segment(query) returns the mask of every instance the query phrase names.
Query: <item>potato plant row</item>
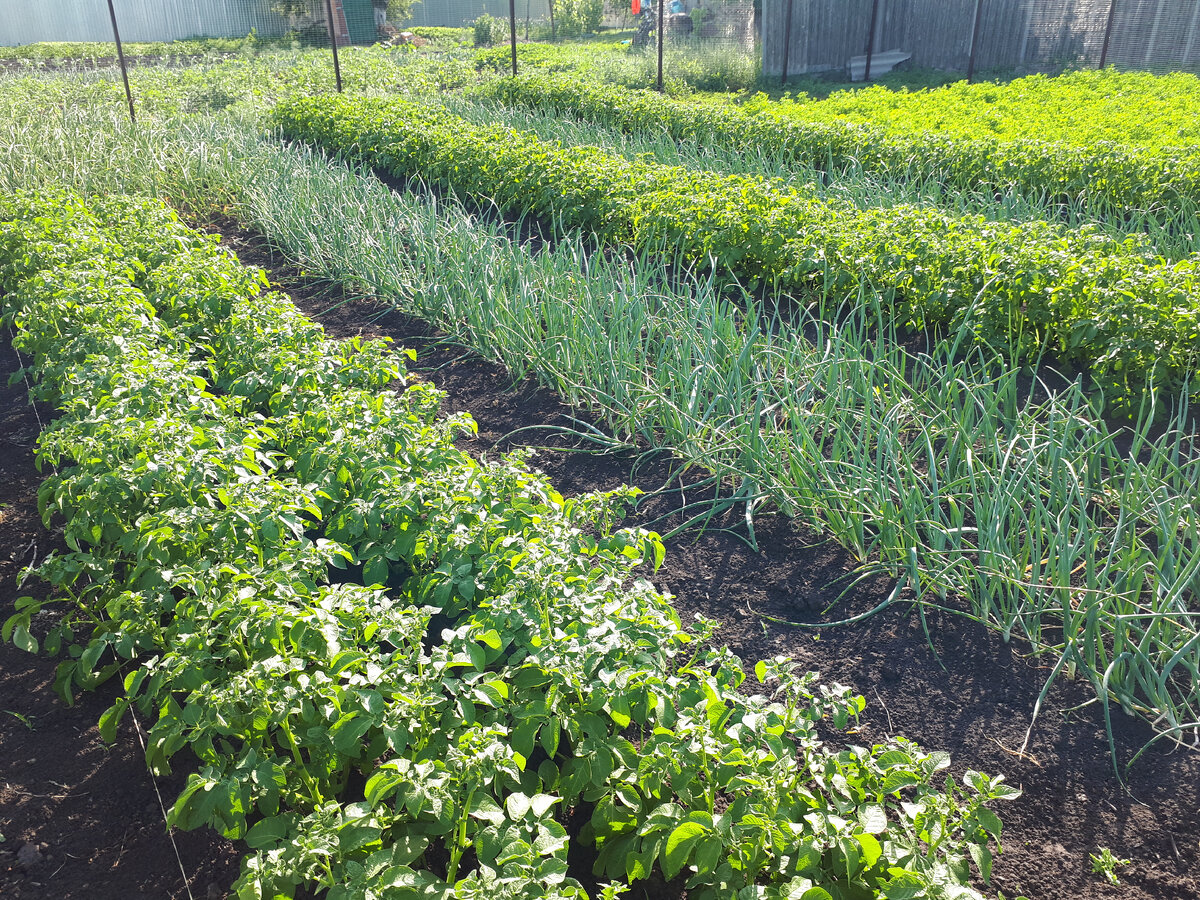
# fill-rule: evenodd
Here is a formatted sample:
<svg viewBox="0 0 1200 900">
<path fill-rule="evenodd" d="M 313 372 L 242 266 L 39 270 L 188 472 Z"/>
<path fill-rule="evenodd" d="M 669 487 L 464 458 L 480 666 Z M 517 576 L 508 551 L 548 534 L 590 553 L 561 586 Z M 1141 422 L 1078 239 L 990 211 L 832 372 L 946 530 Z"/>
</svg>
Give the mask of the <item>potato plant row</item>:
<svg viewBox="0 0 1200 900">
<path fill-rule="evenodd" d="M 849 170 L 923 180 L 933 177 L 946 186 L 963 190 L 984 189 L 1079 206 L 1093 216 L 1123 216 L 1147 209 L 1200 204 L 1200 157 L 1185 139 L 1157 148 L 1119 143 L 1127 132 L 1107 121 L 1113 135 L 1105 142 L 1077 135 L 1075 140 L 1046 138 L 1054 118 L 1042 129 L 1029 122 L 1021 136 L 999 135 L 981 123 L 990 105 L 976 96 L 968 105 L 956 93 L 1003 90 L 993 85 L 952 86 L 928 93 L 910 94 L 877 89 L 817 102 L 773 103 L 757 100 L 743 108 L 724 104 L 699 104 L 562 74 L 536 73 L 492 81 L 478 89 L 482 94 L 514 105 L 553 110 L 628 131 L 647 129 L 666 132 L 676 140 L 741 147 L 751 145 L 775 152 L 800 164 L 835 173 Z M 1045 116 L 1045 104 L 1027 101 L 1021 108 Z M 1078 105 L 1091 98 L 1084 92 Z"/>
<path fill-rule="evenodd" d="M 154 200 L 39 194 L 0 199 L 0 294 L 39 397 L 60 411 L 39 444 L 39 461 L 51 470 L 38 498 L 47 522 L 62 521 L 68 551 L 52 555 L 38 571 L 57 588 L 54 600 L 21 599 L 3 637 L 31 651 L 66 652 L 56 680 L 64 695 L 119 678 L 124 690 L 99 723 L 108 740 L 131 709 L 152 719 L 146 761 L 160 775 L 189 748 L 196 764 L 169 817 L 179 827 L 213 826 L 251 848 L 236 886 L 239 898 L 287 898 L 304 886 L 334 898 L 588 898 L 566 861 L 572 839 L 591 847 L 604 898 L 656 873 L 683 880 L 694 898 L 969 898 L 972 860 L 986 879 L 1001 826 L 987 802 L 1016 795 L 1002 780 L 968 770 L 961 782 L 945 776 L 948 758 L 900 738 L 872 747 L 824 745 L 817 727 L 845 727 L 864 701 L 777 658 L 754 667 L 765 692 L 747 696 L 740 660 L 710 643 L 711 623 L 686 632 L 665 597 L 637 574 L 643 560 L 662 560 L 663 546 L 651 532 L 614 529 L 630 491 L 564 498 L 518 457 L 477 461 L 452 445 L 470 419 L 438 417 L 438 392 L 420 384 L 391 389 L 405 373 L 401 357 L 381 342 L 334 342 L 264 281 Z M 39 613 L 49 604 L 63 607 L 50 626 Z"/>
<path fill-rule="evenodd" d="M 1149 384 L 1178 390 L 1200 362 L 1200 258 L 1165 264 L 1134 241 L 1119 242 L 1086 229 L 1076 232 L 1046 223 L 998 223 L 917 206 L 859 209 L 848 203 L 826 201 L 769 179 L 708 173 L 624 158 L 589 147 L 563 147 L 505 127 L 476 127 L 443 109 L 404 102 L 328 97 L 287 101 L 273 115 L 285 138 L 305 141 L 403 178 L 417 178 L 499 206 L 510 214 L 533 214 L 564 229 L 581 229 L 641 248 L 670 248 L 695 264 L 713 264 L 796 291 L 816 291 L 838 298 L 878 295 L 902 325 L 967 329 L 981 342 L 1008 356 L 1033 357 L 1049 348 L 1068 363 L 1088 367 L 1115 406 L 1134 407 Z"/>
</svg>

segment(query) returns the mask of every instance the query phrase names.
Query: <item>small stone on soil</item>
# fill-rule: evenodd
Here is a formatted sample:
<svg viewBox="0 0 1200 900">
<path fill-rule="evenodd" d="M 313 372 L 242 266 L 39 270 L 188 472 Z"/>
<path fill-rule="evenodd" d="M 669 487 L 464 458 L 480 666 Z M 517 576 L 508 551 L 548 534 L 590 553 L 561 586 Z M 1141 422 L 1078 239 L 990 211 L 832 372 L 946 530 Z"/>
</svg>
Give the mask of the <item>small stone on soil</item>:
<svg viewBox="0 0 1200 900">
<path fill-rule="evenodd" d="M 28 870 L 33 868 L 43 861 L 43 857 L 37 846 L 31 843 L 26 843 L 18 850 L 16 855 L 18 864 L 24 869 Z"/>
</svg>

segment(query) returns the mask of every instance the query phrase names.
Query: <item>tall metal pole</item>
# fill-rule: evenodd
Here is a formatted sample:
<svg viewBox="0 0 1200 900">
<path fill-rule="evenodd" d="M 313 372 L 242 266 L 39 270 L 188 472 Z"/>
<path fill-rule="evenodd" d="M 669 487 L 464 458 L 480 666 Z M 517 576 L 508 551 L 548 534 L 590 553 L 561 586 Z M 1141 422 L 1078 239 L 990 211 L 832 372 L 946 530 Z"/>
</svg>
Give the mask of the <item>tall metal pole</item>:
<svg viewBox="0 0 1200 900">
<path fill-rule="evenodd" d="M 869 82 L 870 80 L 872 59 L 875 48 L 875 37 L 879 6 L 880 0 L 874 0 L 872 7 L 866 53 L 864 77 L 864 82 Z"/>
<path fill-rule="evenodd" d="M 659 0 L 658 7 L 658 31 L 657 64 L 657 89 L 660 93 L 664 92 L 663 63 L 663 50 L 665 31 L 665 4 L 664 0 Z"/>
<path fill-rule="evenodd" d="M 787 83 L 789 73 L 790 49 L 792 34 L 793 8 L 793 0 L 787 0 L 786 5 L 783 54 L 781 80 L 781 84 Z"/>
<path fill-rule="evenodd" d="M 516 23 L 515 0 L 509 0 L 510 14 L 510 32 L 511 62 L 512 74 L 515 78 L 517 74 L 517 44 Z"/>
<path fill-rule="evenodd" d="M 108 0 L 108 6 L 119 62 L 121 69 L 132 124 L 136 124 L 135 111 L 128 77 L 126 61 L 124 55 L 113 4 L 113 0 Z"/>
<path fill-rule="evenodd" d="M 1115 22 L 1115 17 L 1117 6 L 1117 0 L 1111 0 L 1109 13 L 1104 36 L 1099 64 L 1099 68 L 1103 69 L 1105 67 L 1112 34 Z"/>
<path fill-rule="evenodd" d="M 1197 3 L 1187 34 L 1187 41 L 1181 59 L 1181 63 L 1185 66 L 1187 66 L 1192 57 L 1192 52 L 1198 25 L 1200 22 L 1200 3 Z"/>
<path fill-rule="evenodd" d="M 971 45 L 968 64 L 967 79 L 968 83 L 973 82 L 976 61 L 976 57 L 982 22 L 982 10 L 984 0 L 977 0 L 974 19 Z"/>
<path fill-rule="evenodd" d="M 340 67 L 340 63 L 338 51 L 338 44 L 333 11 L 332 0 L 326 0 L 327 13 L 328 17 L 328 30 L 331 42 L 335 72 L 336 88 L 339 93 L 343 92 L 343 88 Z"/>
</svg>

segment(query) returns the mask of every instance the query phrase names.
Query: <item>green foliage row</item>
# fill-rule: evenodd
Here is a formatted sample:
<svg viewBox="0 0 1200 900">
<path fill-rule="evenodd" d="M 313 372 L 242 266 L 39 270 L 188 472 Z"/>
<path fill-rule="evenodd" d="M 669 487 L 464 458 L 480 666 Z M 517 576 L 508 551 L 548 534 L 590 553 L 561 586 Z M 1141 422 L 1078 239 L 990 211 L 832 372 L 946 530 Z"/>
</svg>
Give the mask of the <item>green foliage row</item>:
<svg viewBox="0 0 1200 900">
<path fill-rule="evenodd" d="M 133 42 L 123 43 L 123 50 L 127 57 L 186 57 L 216 54 L 251 54 L 261 48 L 281 45 L 279 39 L 263 38 L 252 29 L 246 36 L 237 38 L 196 37 L 173 41 Z M 36 61 L 61 60 L 89 60 L 115 57 L 116 51 L 114 42 L 37 42 L 13 47 L 0 47 L 0 59 Z"/>
<path fill-rule="evenodd" d="M 722 176 L 615 156 L 590 147 L 563 147 L 508 128 L 476 127 L 442 109 L 395 101 L 318 98 L 284 102 L 273 116 L 286 138 L 306 141 L 405 178 L 416 177 L 498 205 L 505 212 L 536 215 L 563 228 L 585 230 L 639 247 L 671 247 L 692 263 L 714 265 L 793 290 L 822 292 L 837 298 L 860 295 L 863 285 L 882 296 L 896 322 L 919 327 L 946 326 L 953 332 L 966 326 L 983 343 L 1005 354 L 1029 358 L 1051 349 L 1066 362 L 1089 368 L 1113 405 L 1134 407 L 1149 384 L 1178 390 L 1200 363 L 1200 258 L 1165 264 L 1132 238 L 1122 243 L 1088 229 L 1073 231 L 1043 222 L 999 223 L 918 206 L 860 209 L 843 202 L 825 201 L 772 180 L 735 175 Z"/>
<path fill-rule="evenodd" d="M 452 50 L 469 43 L 471 31 L 467 28 L 436 26 L 412 26 L 404 29 L 427 41 L 430 48 L 436 50 Z"/>
<path fill-rule="evenodd" d="M 1200 122 L 1194 112 L 1200 101 L 1200 77 L 1186 73 L 1158 75 L 1142 72 L 1122 72 L 1111 69 L 1083 70 L 1056 76 L 1037 74 L 1002 83 L 969 83 L 961 79 L 926 90 L 910 91 L 875 87 L 835 92 L 817 103 L 802 95 L 773 103 L 760 96 L 749 105 L 754 109 L 772 109 L 783 117 L 801 121 L 841 121 L 877 125 L 892 133 L 919 136 L 936 133 L 969 140 L 982 137 L 1004 141 L 1031 139 L 1083 147 L 1102 144 L 1141 148 L 1152 151 L 1187 150 L 1191 156 L 1200 137 Z"/>
<path fill-rule="evenodd" d="M 519 72 L 533 69 L 542 72 L 570 72 L 596 83 L 611 83 L 635 88 L 655 85 L 657 77 L 657 54 L 652 51 L 637 52 L 618 42 L 600 40 L 586 43 L 525 43 L 518 46 Z M 758 60 L 753 56 L 738 48 L 700 43 L 667 46 L 664 56 L 664 86 L 669 95 L 687 95 L 697 91 L 749 91 L 756 86 L 759 75 Z M 499 48 L 476 51 L 473 58 L 476 69 L 482 72 L 509 72 L 510 60 Z M 711 102 L 724 104 L 726 98 L 711 98 Z"/>
<path fill-rule="evenodd" d="M 972 859 L 986 879 L 1001 822 L 985 803 L 1015 795 L 999 779 L 968 771 L 961 784 L 943 774 L 949 759 L 900 739 L 870 748 L 828 749 L 817 736 L 824 720 L 843 728 L 864 702 L 779 658 L 754 667 L 773 696 L 741 692 L 745 676 L 737 658 L 682 629 L 666 598 L 634 573 L 647 555 L 661 561 L 662 546 L 650 532 L 612 530 L 630 491 L 565 499 L 517 458 L 481 463 L 452 446 L 467 418 L 438 419 L 438 393 L 421 385 L 386 389 L 405 374 L 401 359 L 383 343 L 332 342 L 283 297 L 155 201 L 20 194 L 0 202 L 0 292 L 40 399 L 56 404 L 60 416 L 39 441 L 39 460 L 53 469 L 38 498 L 46 518 L 61 517 L 68 549 L 40 565 L 66 610 L 42 641 L 49 652 L 67 651 L 56 681 L 64 694 L 120 677 L 125 693 L 100 719 L 107 740 L 131 708 L 156 719 L 148 735 L 147 763 L 162 774 L 185 746 L 199 759 L 169 817 L 179 827 L 214 826 L 253 850 L 235 887 L 240 898 L 287 898 L 301 886 L 324 888 L 329 898 L 588 898 L 568 868 L 569 821 L 595 850 L 595 874 L 622 881 L 683 875 L 692 898 L 978 898 L 968 883 Z M 35 616 L 48 603 L 22 597 L 3 637 L 36 651 Z"/>
<path fill-rule="evenodd" d="M 553 109 L 625 130 L 646 129 L 667 132 L 674 140 L 740 146 L 750 143 L 793 158 L 797 163 L 835 172 L 851 169 L 892 176 L 936 177 L 948 186 L 964 190 L 982 188 L 1084 207 L 1094 216 L 1124 216 L 1145 209 L 1200 204 L 1200 154 L 1185 143 L 1195 128 L 1179 126 L 1175 134 L 1159 131 L 1160 144 L 1150 148 L 1121 141 L 1122 133 L 1139 134 L 1136 124 L 1105 123 L 1105 141 L 1088 131 L 1050 141 L 1054 131 L 1034 101 L 1018 108 L 1026 110 L 1025 131 L 992 131 L 964 111 L 958 87 L 909 94 L 876 87 L 862 92 L 832 95 L 846 100 L 773 103 L 760 98 L 743 106 L 686 103 L 648 92 L 632 92 L 615 86 L 562 77 L 532 75 L 487 86 L 490 96 L 514 104 Z M 1113 84 L 1112 92 L 1135 117 L 1138 103 Z M 1012 86 L 973 85 L 975 95 L 984 90 L 1020 96 Z M 891 116 L 869 114 L 871 101 L 890 110 Z M 953 121 L 974 122 L 975 127 L 949 127 Z M 858 115 L 847 114 L 855 101 L 861 104 Z M 954 100 L 939 107 L 940 97 Z"/>
<path fill-rule="evenodd" d="M 256 113 L 283 97 L 333 93 L 335 86 L 332 58 L 328 52 L 314 50 L 224 59 L 210 65 L 173 68 L 140 65 L 129 72 L 134 101 L 140 118 L 230 110 Z M 460 88 L 479 81 L 470 61 L 447 54 L 412 53 L 398 48 L 377 46 L 343 48 L 340 64 L 346 91 L 416 96 Z M 92 75 L 25 76 L 6 79 L 0 102 L 15 117 L 49 115 L 66 107 L 94 110 L 105 105 L 119 109 L 126 103 L 119 73 L 107 73 L 107 77 L 97 78 Z"/>
<path fill-rule="evenodd" d="M 624 54 L 625 49 L 618 44 L 602 42 L 566 45 L 538 42 L 524 42 L 518 44 L 518 67 L 529 67 L 545 72 L 587 71 L 592 69 L 599 60 Z M 511 70 L 511 51 L 506 42 L 506 46 L 477 50 L 472 58 L 476 71 L 503 73 Z M 507 42 L 507 29 L 501 38 Z"/>
</svg>

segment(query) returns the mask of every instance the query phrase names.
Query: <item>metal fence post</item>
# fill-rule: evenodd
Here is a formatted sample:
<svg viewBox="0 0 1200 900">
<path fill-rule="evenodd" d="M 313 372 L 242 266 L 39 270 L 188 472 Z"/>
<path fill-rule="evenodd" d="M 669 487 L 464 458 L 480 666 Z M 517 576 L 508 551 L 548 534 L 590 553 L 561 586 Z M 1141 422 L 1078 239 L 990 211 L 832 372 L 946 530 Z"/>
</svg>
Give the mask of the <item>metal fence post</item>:
<svg viewBox="0 0 1200 900">
<path fill-rule="evenodd" d="M 864 82 L 870 82 L 872 60 L 875 48 L 875 37 L 879 5 L 880 0 L 874 0 L 872 7 L 866 51 L 864 78 Z"/>
<path fill-rule="evenodd" d="M 1117 6 L 1117 0 L 1111 0 L 1110 7 L 1103 40 L 1099 64 L 1099 68 L 1103 69 L 1106 65 L 1108 52 L 1111 38 L 1115 22 L 1115 17 Z"/>
<path fill-rule="evenodd" d="M 664 92 L 663 63 L 663 49 L 665 33 L 665 0 L 659 0 L 658 7 L 658 36 L 657 59 L 657 89 L 660 93 Z"/>
<path fill-rule="evenodd" d="M 336 28 L 332 4 L 332 0 L 326 0 L 326 4 L 328 19 L 328 31 L 331 42 L 335 72 L 336 88 L 339 93 L 343 93 L 343 88 L 337 42 Z"/>
<path fill-rule="evenodd" d="M 967 78 L 968 83 L 972 82 L 974 77 L 976 61 L 976 57 L 982 22 L 982 18 L 983 0 L 977 0 L 975 11 L 969 57 L 968 65 Z"/>
<path fill-rule="evenodd" d="M 781 84 L 786 85 L 789 73 L 789 67 L 790 47 L 792 35 L 793 5 L 793 0 L 786 0 L 786 5 L 783 52 L 781 80 Z"/>
<path fill-rule="evenodd" d="M 509 0 L 510 24 L 511 67 L 513 76 L 517 76 L 517 44 L 516 23 L 515 0 Z"/>
<path fill-rule="evenodd" d="M 120 37 L 113 4 L 113 0 L 108 0 L 108 6 L 115 43 L 128 103 L 131 124 L 136 124 L 135 110 L 128 77 L 127 66 Z"/>
</svg>

